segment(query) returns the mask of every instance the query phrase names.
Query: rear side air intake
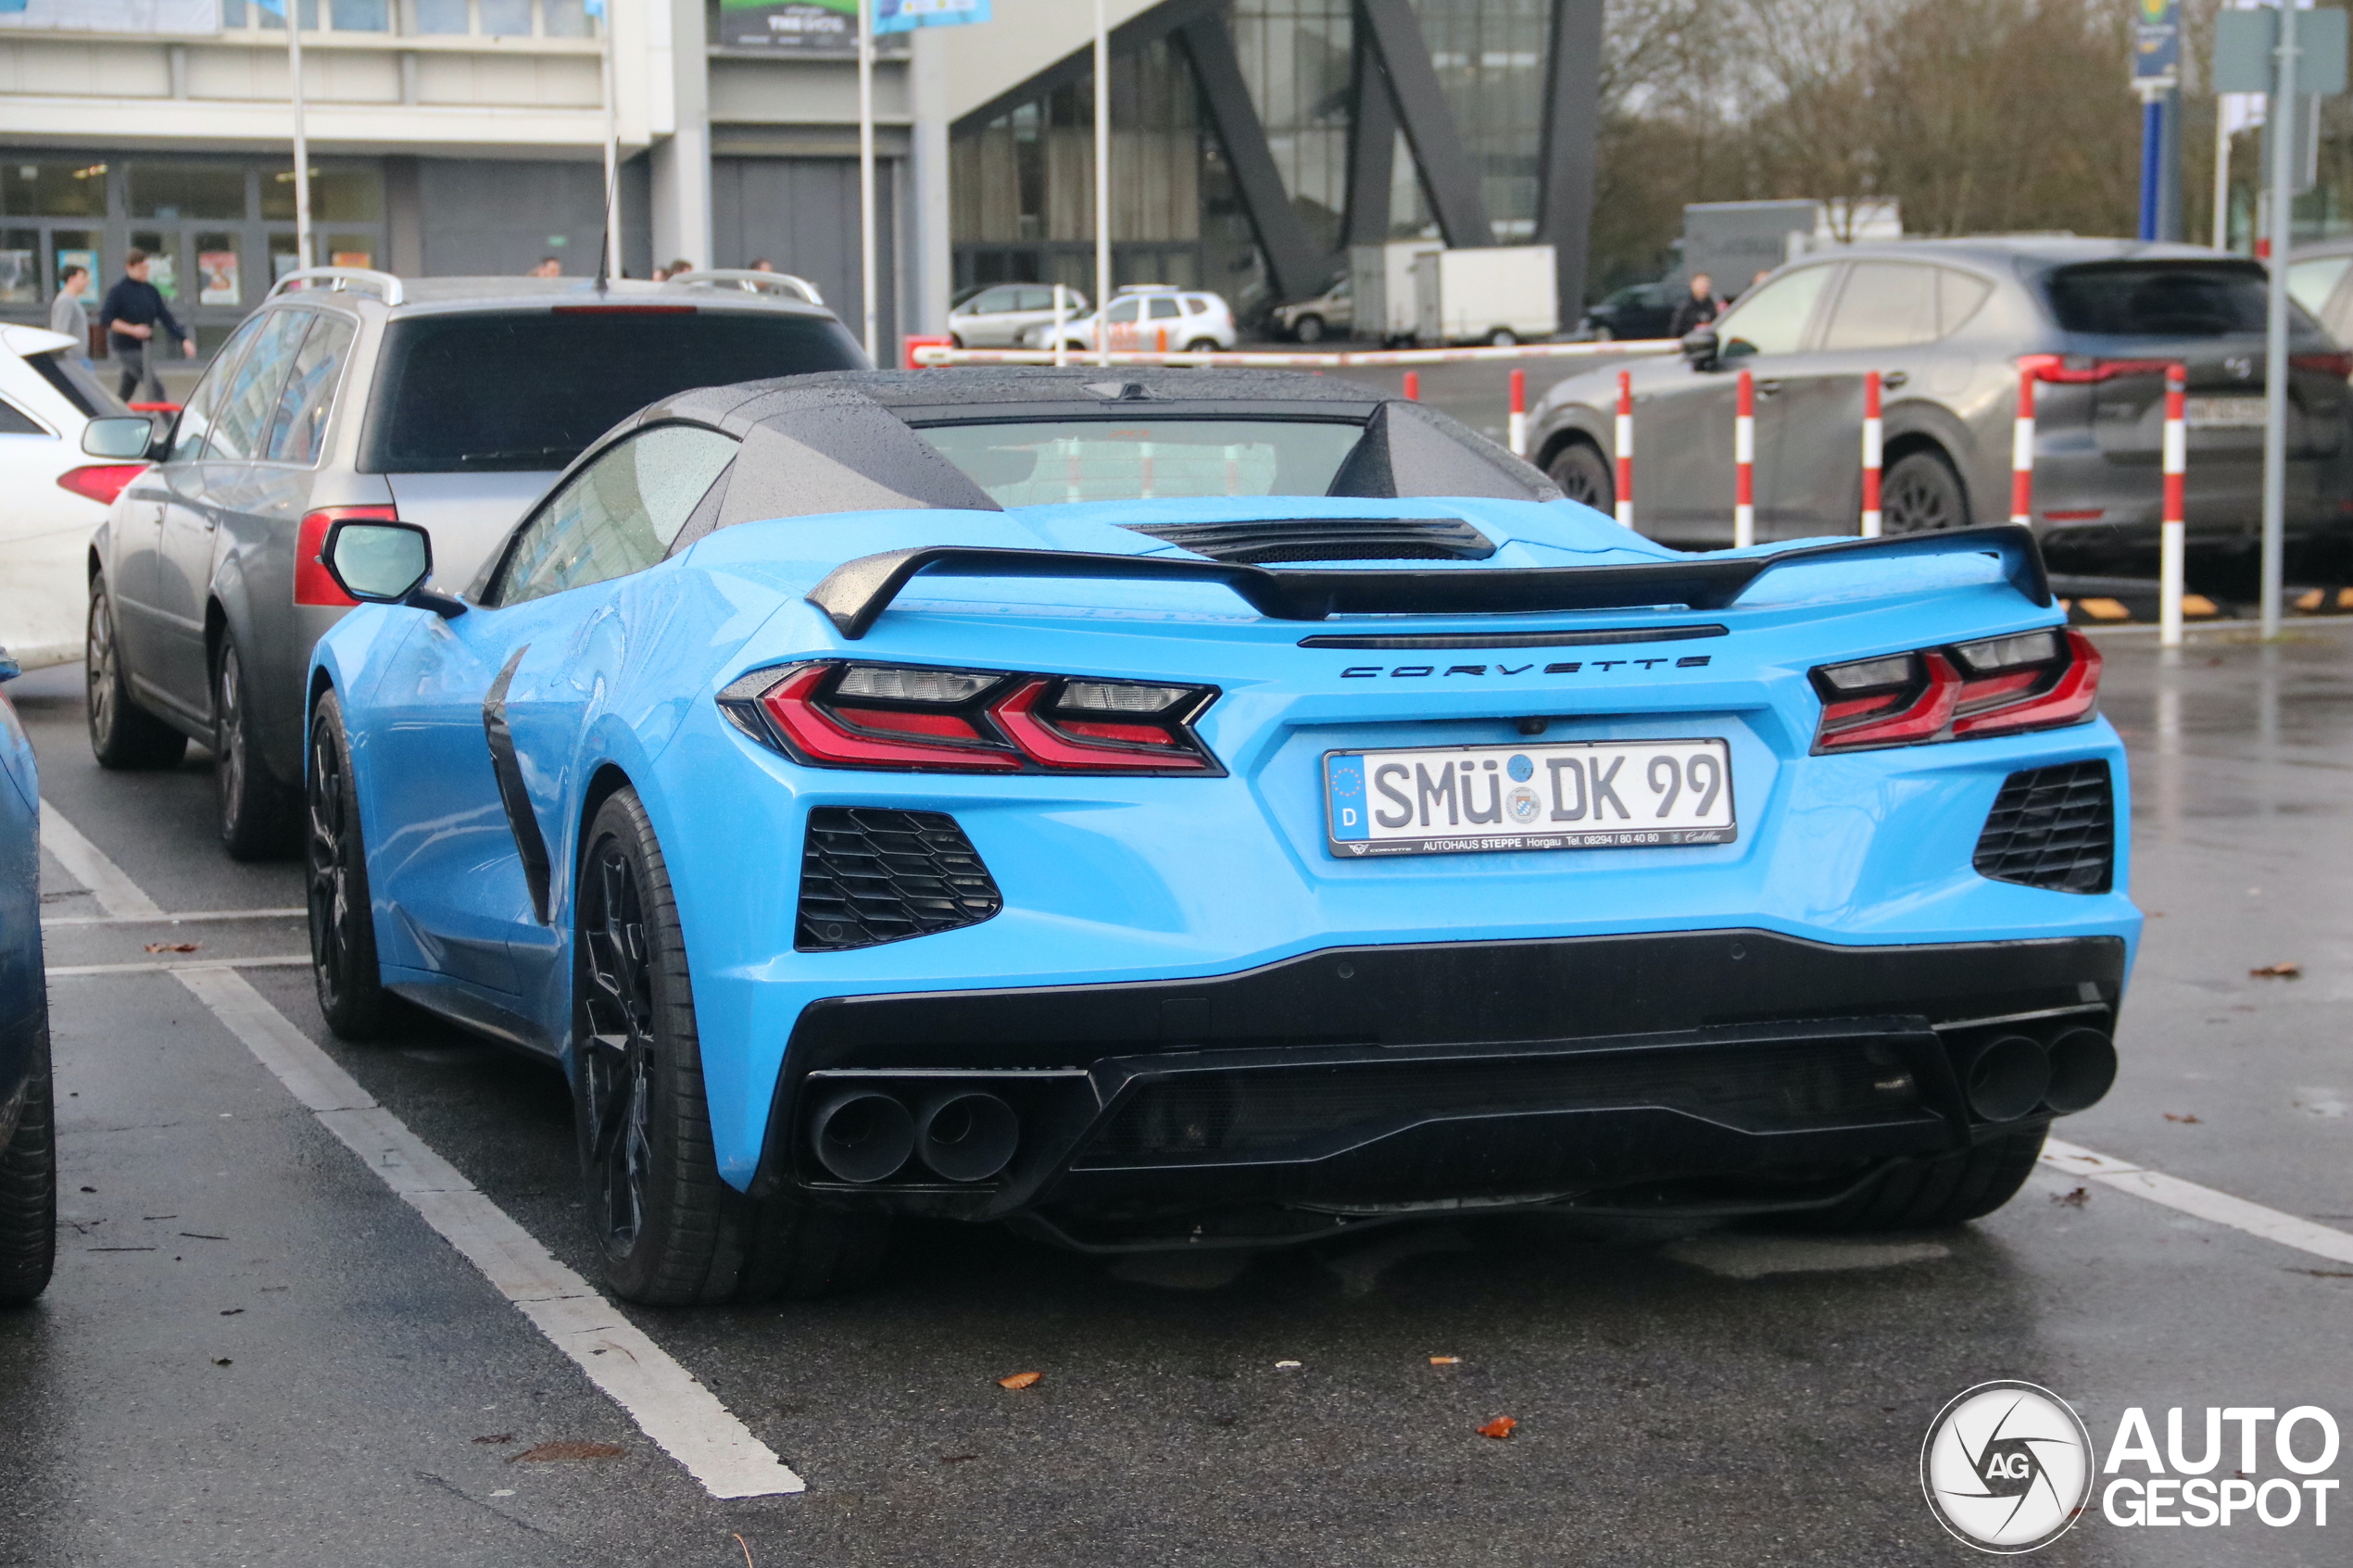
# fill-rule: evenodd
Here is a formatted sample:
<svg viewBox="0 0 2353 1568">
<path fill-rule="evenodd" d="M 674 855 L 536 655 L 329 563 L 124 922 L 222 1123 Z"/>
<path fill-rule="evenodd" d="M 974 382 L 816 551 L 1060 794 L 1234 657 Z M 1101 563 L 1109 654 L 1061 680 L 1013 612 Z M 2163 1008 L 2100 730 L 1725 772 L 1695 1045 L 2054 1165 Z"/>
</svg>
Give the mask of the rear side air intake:
<svg viewBox="0 0 2353 1568">
<path fill-rule="evenodd" d="M 812 809 L 807 827 L 795 947 L 799 951 L 830 951 L 869 947 L 969 925 L 989 919 L 1001 909 L 1001 896 L 989 872 L 954 819 L 948 814 L 871 808 L 822 807 Z"/>
<path fill-rule="evenodd" d="M 2011 773 L 2006 781 L 1988 817 L 1974 853 L 1973 867 L 1983 877 L 2049 890 L 2095 895 L 2112 890 L 2114 854 L 2114 809 L 2108 763 L 2096 759 Z"/>
</svg>

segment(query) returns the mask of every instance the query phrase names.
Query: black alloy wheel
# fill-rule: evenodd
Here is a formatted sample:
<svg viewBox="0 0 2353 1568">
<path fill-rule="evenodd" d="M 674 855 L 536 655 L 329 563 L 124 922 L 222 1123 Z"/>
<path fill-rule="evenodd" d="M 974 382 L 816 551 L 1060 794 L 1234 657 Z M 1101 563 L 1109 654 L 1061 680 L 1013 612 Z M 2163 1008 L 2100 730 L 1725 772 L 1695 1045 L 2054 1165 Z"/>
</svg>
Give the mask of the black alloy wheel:
<svg viewBox="0 0 2353 1568">
<path fill-rule="evenodd" d="M 289 826 L 286 796 L 255 753 L 249 721 L 249 690 L 235 641 L 224 638 L 215 667 L 213 686 L 215 782 L 219 835 L 231 858 L 244 862 L 272 859 L 285 851 Z"/>
<path fill-rule="evenodd" d="M 85 673 L 88 729 L 94 756 L 101 767 L 112 771 L 154 770 L 175 766 L 184 755 L 188 738 L 138 705 L 130 693 L 127 671 L 123 670 L 111 599 L 103 576 L 92 578 L 85 633 Z"/>
<path fill-rule="evenodd" d="M 1567 499 L 1586 505 L 1607 515 L 1615 515 L 1615 478 L 1609 463 L 1596 448 L 1579 440 L 1563 447 L 1553 458 L 1547 472 Z"/>
<path fill-rule="evenodd" d="M 0 1307 L 29 1302 L 45 1288 L 53 1273 L 56 1238 L 56 1152 L 50 1052 L 44 1006 L 36 1023 L 30 1071 L 11 1135 L 0 1147 Z"/>
<path fill-rule="evenodd" d="M 728 1185 L 716 1168 L 685 943 L 664 858 L 635 792 L 623 787 L 602 804 L 588 829 L 577 891 L 573 1076 L 575 1121 L 587 1209 L 609 1286 L 624 1298 L 655 1306 L 819 1295 L 862 1283 L 878 1266 L 887 1235 L 887 1216 L 808 1209 L 787 1197 L 753 1200 Z"/>
<path fill-rule="evenodd" d="M 364 845 L 349 752 L 335 692 L 324 691 L 314 708 L 309 734 L 305 797 L 306 894 L 314 978 L 320 1008 L 332 1030 L 340 1037 L 356 1040 L 383 1038 L 408 1021 L 407 1006 L 383 987 L 375 941 Z"/>
<path fill-rule="evenodd" d="M 1897 535 L 1967 527 L 1969 508 L 1958 475 L 1940 453 L 1924 450 L 1906 454 L 1887 470 L 1882 482 L 1881 527 L 1883 534 Z"/>
</svg>

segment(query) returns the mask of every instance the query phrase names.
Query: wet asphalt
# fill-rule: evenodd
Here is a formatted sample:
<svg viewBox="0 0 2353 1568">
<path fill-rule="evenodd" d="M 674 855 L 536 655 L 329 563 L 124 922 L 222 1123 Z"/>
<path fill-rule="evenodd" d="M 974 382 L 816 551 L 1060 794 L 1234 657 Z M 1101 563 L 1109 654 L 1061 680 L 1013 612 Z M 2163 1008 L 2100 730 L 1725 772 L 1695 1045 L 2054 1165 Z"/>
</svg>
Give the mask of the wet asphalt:
<svg viewBox="0 0 2353 1568">
<path fill-rule="evenodd" d="M 1514 1218 L 1398 1228 L 1310 1250 L 1103 1262 L 970 1226 L 910 1227 L 875 1287 L 824 1303 L 628 1314 L 809 1481 L 804 1496 L 713 1501 L 321 1125 L 168 973 L 53 975 L 64 1179 L 59 1275 L 38 1306 L 0 1316 L 0 1564 L 1228 1564 L 1948 1563 L 1979 1560 L 1933 1523 L 1916 1478 L 1922 1433 L 1946 1399 L 1987 1378 L 2027 1378 L 2071 1399 L 2104 1449 L 2124 1407 L 2223 1406 L 2325 1405 L 2353 1429 L 2353 1270 L 2115 1191 L 2040 1173 L 2007 1209 L 1962 1230 L 1828 1243 L 1747 1230 Z M 2114 1094 L 2059 1135 L 2291 1214 L 2353 1230 L 2353 627 L 2315 625 L 2270 648 L 2221 633 L 2167 657 L 2137 632 L 2107 635 L 2106 706 L 2133 753 L 2135 895 L 2152 918 L 2120 1031 L 2126 1070 Z M 549 1071 L 451 1031 L 355 1047 L 326 1035 L 301 967 L 251 967 L 244 974 L 383 1102 L 566 1262 L 588 1273 L 562 1083 Z M 294 864 L 233 866 L 211 844 L 209 760 L 155 775 L 102 774 L 89 759 L 74 670 L 12 686 L 41 758 L 44 797 L 167 910 L 284 909 L 301 897 Z M 2353 1499 L 2326 1527 L 2122 1530 L 2093 1516 L 2038 1558 L 2058 1564 L 2344 1563 Z M 49 926 L 51 968 L 151 962 L 147 943 L 196 941 L 206 957 L 302 955 L 299 921 Z M 54 923 L 94 915 L 90 895 L 44 856 L 44 909 Z M 615 1445 L 615 1459 L 518 1461 L 549 1439 Z M 1496 1415 L 1520 1424 L 1504 1442 L 1477 1435 Z M 994 1380 L 1025 1370 L 1045 1376 L 1017 1394 Z M 2287 960 L 2300 979 L 2249 976 Z"/>
</svg>

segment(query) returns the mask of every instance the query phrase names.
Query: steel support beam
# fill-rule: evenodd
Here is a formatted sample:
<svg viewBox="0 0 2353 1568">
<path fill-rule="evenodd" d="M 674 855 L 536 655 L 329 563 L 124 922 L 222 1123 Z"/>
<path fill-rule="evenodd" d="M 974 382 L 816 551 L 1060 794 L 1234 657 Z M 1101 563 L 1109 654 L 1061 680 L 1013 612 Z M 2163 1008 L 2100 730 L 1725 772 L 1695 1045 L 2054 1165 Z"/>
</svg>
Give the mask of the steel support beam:
<svg viewBox="0 0 2353 1568">
<path fill-rule="evenodd" d="M 1536 239 L 1555 247 L 1560 319 L 1564 326 L 1581 320 L 1587 281 L 1596 171 L 1600 65 L 1603 46 L 1604 0 L 1553 0 L 1547 51 L 1542 128 L 1539 159 L 1539 194 Z"/>
<path fill-rule="evenodd" d="M 1315 244 L 1292 205 L 1250 95 L 1235 46 L 1222 19 L 1214 13 L 1194 16 L 1174 31 L 1191 62 L 1196 81 L 1236 182 L 1237 190 L 1266 262 L 1275 295 L 1283 300 L 1315 295 L 1329 282 L 1332 261 Z"/>
<path fill-rule="evenodd" d="M 1358 0 L 1356 18 L 1361 46 L 1370 44 L 1390 86 L 1393 104 L 1447 245 L 1454 249 L 1487 246 L 1495 244 L 1479 179 L 1443 97 L 1426 43 L 1409 0 Z"/>
<path fill-rule="evenodd" d="M 1373 50 L 1360 45 L 1352 51 L 1351 119 L 1343 245 L 1379 245 L 1390 237 L 1396 119 L 1389 84 Z"/>
</svg>

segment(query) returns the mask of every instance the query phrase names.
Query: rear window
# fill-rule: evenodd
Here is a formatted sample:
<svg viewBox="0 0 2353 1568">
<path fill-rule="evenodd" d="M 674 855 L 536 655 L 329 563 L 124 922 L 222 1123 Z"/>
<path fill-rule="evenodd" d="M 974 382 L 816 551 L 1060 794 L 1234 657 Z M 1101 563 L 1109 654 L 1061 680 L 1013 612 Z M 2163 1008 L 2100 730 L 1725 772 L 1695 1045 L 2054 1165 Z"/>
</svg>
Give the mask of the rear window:
<svg viewBox="0 0 2353 1568">
<path fill-rule="evenodd" d="M 66 358 L 64 348 L 24 355 L 25 362 L 86 418 L 119 416 L 128 411 L 123 404 L 107 389 L 80 358 Z"/>
<path fill-rule="evenodd" d="M 1189 498 L 1213 496 L 1324 495 L 1364 432 L 1356 423 L 1259 420 L 1109 420 L 925 426 L 920 434 L 1003 507 L 1141 498 Z"/>
<path fill-rule="evenodd" d="M 2048 294 L 2060 327 L 2069 332 L 2119 336 L 2196 337 L 2263 332 L 2265 327 L 2267 276 L 2260 265 L 2246 264 L 2130 262 L 2086 265 L 2059 270 L 2048 279 Z"/>
<path fill-rule="evenodd" d="M 426 316 L 394 322 L 388 332 L 364 465 L 371 471 L 397 472 L 560 469 L 601 433 L 649 403 L 691 388 L 818 371 L 864 368 L 856 342 L 832 320 L 762 311 L 703 311 L 691 314 L 604 314 L 592 311 Z"/>
</svg>

